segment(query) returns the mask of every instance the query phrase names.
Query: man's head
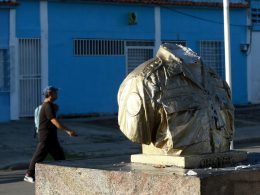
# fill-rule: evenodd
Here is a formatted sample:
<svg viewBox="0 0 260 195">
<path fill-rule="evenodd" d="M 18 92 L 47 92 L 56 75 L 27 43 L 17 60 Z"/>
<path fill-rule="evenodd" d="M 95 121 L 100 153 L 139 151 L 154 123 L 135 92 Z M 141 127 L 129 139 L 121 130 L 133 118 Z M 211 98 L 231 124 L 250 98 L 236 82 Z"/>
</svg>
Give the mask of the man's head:
<svg viewBox="0 0 260 195">
<path fill-rule="evenodd" d="M 53 86 L 48 86 L 43 90 L 43 94 L 45 98 L 49 98 L 51 101 L 55 101 L 58 97 L 58 88 L 57 88 Z"/>
</svg>

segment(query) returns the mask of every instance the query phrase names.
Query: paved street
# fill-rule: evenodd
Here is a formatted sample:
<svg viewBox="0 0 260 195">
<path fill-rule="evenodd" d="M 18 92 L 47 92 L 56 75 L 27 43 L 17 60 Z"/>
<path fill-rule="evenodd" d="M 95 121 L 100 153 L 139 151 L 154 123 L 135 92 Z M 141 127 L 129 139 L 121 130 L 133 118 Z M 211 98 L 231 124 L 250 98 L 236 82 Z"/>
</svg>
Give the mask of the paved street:
<svg viewBox="0 0 260 195">
<path fill-rule="evenodd" d="M 140 145 L 132 143 L 120 132 L 117 125 L 117 121 L 115 116 L 104 116 L 100 117 L 94 118 L 63 119 L 61 120 L 68 126 L 76 130 L 79 135 L 78 137 L 69 137 L 63 132 L 59 132 L 60 141 L 66 153 L 67 159 L 73 160 L 86 158 L 91 159 L 95 158 L 100 159 L 104 157 L 114 157 L 115 162 L 129 162 L 129 157 L 131 153 L 140 153 Z M 37 139 L 33 138 L 33 123 L 32 119 L 25 119 L 23 120 L 0 124 L 1 139 L 0 146 L 0 170 L 0 194 L 7 195 L 13 194 L 26 195 L 34 194 L 34 185 L 22 181 L 25 170 L 28 164 L 37 142 Z M 234 145 L 236 149 L 239 149 L 252 152 L 260 152 L 260 106 L 256 105 L 254 106 L 242 107 L 236 108 L 236 118 L 235 123 L 236 129 Z"/>
<path fill-rule="evenodd" d="M 18 170 L 16 171 L 0 171 L 0 194 L 3 195 L 18 195 L 16 194 L 23 195 L 33 195 L 35 190 L 34 185 L 23 181 L 24 171 L 25 170 Z"/>
</svg>

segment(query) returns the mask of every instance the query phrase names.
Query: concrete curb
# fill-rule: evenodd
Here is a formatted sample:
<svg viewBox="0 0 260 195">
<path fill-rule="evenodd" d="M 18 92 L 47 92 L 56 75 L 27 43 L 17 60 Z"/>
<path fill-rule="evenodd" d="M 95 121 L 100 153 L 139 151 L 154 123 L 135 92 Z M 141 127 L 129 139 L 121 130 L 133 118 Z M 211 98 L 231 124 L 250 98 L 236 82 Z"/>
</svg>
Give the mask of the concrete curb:
<svg viewBox="0 0 260 195">
<path fill-rule="evenodd" d="M 253 143 L 257 143 L 257 141 L 260 145 L 260 137 L 247 137 L 249 138 L 234 139 L 234 144 L 244 144 Z"/>
</svg>

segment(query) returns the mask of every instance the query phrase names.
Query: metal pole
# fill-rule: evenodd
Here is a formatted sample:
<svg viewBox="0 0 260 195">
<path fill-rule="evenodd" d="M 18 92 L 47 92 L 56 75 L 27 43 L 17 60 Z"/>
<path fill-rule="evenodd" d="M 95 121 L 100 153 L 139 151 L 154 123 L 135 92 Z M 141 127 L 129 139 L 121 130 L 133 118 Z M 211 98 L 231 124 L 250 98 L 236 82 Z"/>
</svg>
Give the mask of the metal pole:
<svg viewBox="0 0 260 195">
<path fill-rule="evenodd" d="M 230 46 L 230 34 L 229 17 L 229 0 L 223 0 L 224 22 L 224 36 L 225 54 L 225 71 L 226 81 L 230 87 L 231 88 L 232 88 L 231 73 L 231 63 Z"/>
<path fill-rule="evenodd" d="M 160 46 L 161 42 L 161 20 L 160 7 L 158 6 L 156 7 L 155 8 L 154 14 L 155 16 L 155 43 L 154 56 L 155 56 Z"/>
<path fill-rule="evenodd" d="M 232 93 L 232 83 L 231 66 L 231 60 L 230 37 L 230 27 L 229 10 L 229 0 L 223 0 L 223 4 L 224 22 L 224 37 L 225 55 L 225 77 L 226 81 L 228 84 L 230 88 L 230 89 Z M 233 141 L 232 140 L 230 147 L 230 149 L 234 149 Z"/>
</svg>

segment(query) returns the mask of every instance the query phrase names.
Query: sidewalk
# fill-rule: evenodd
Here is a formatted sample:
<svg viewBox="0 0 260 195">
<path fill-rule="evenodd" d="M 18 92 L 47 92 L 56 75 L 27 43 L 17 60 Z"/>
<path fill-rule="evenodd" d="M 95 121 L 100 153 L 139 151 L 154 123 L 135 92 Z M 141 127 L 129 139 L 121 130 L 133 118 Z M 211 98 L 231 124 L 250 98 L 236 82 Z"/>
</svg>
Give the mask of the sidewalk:
<svg viewBox="0 0 260 195">
<path fill-rule="evenodd" d="M 130 158 L 130 154 L 140 152 L 140 146 L 129 141 L 118 129 L 114 121 L 116 121 L 115 117 L 101 117 L 97 118 L 93 118 L 67 119 L 61 120 L 64 124 L 77 132 L 78 136 L 76 137 L 70 137 L 62 131 L 58 130 L 58 136 L 61 144 L 64 149 L 65 153 L 67 159 L 100 158 L 103 157 L 120 156 L 124 156 L 124 160 Z M 7 123 L 0 123 L 0 130 L 1 134 L 0 139 L 0 169 L 26 169 L 35 149 L 37 143 L 37 139 L 33 137 L 34 133 L 34 124 L 32 119 L 26 120 L 15 121 Z"/>
<path fill-rule="evenodd" d="M 92 118 L 64 119 L 61 121 L 68 127 L 76 130 L 79 136 L 77 137 L 69 137 L 63 132 L 59 130 L 59 138 L 68 159 L 100 158 L 105 157 L 114 157 L 119 160 L 130 161 L 130 154 L 142 152 L 139 144 L 135 144 L 128 140 L 120 131 L 117 124 L 117 120 L 115 116 L 102 117 Z M 34 151 L 37 143 L 37 139 L 33 138 L 34 132 L 34 126 L 33 119 L 26 119 L 18 121 L 15 121 L 7 123 L 0 123 L 0 134 L 1 132 L 0 141 L 0 169 L 26 169 Z M 239 107 L 236 109 L 235 132 L 234 143 L 235 149 L 237 144 L 244 144 L 254 142 L 260 142 L 260 106 L 256 105 L 257 106 Z"/>
<path fill-rule="evenodd" d="M 236 107 L 235 114 L 235 130 L 234 143 L 237 144 L 259 142 L 260 145 L 260 105 L 247 105 L 249 106 L 244 106 Z"/>
</svg>

